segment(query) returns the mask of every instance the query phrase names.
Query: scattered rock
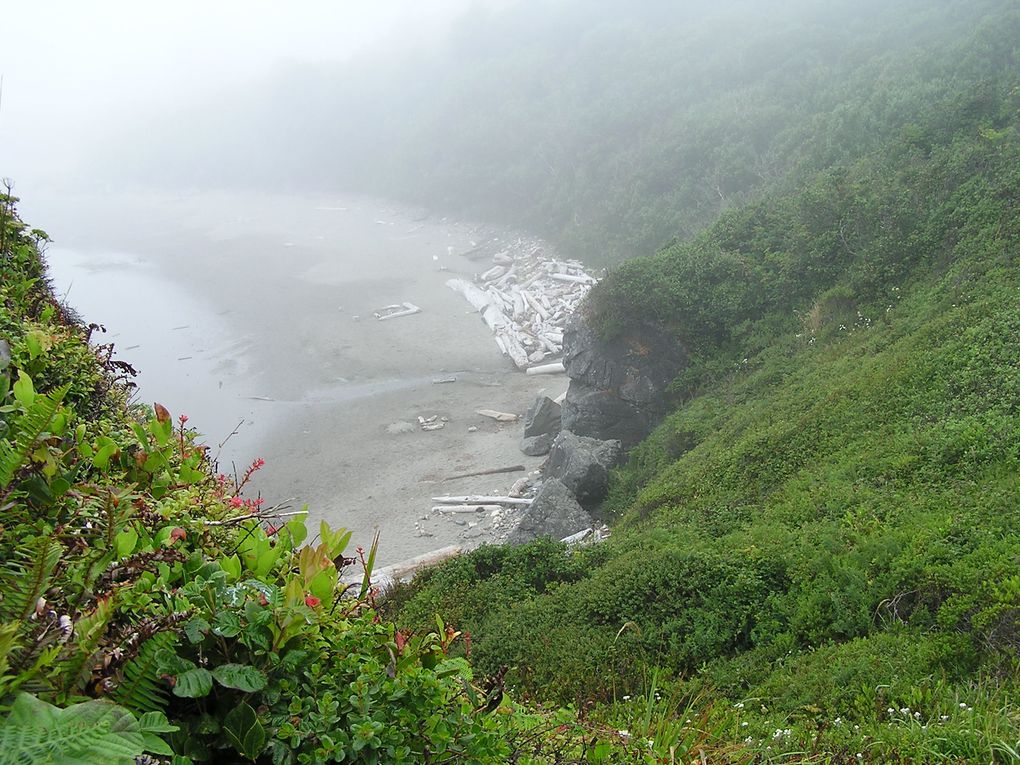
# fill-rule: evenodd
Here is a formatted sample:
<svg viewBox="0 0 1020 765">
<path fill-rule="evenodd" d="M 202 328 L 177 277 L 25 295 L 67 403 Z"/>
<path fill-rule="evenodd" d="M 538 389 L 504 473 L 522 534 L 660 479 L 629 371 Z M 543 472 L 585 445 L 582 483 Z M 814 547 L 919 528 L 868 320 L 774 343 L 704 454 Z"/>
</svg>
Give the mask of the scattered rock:
<svg viewBox="0 0 1020 765">
<path fill-rule="evenodd" d="M 508 544 L 522 544 L 544 536 L 559 540 L 593 525 L 592 518 L 579 504 L 567 487 L 559 479 L 551 478 L 544 482 L 542 488 L 532 504 L 522 515 L 517 526 L 507 539 Z"/>
<path fill-rule="evenodd" d="M 617 464 L 622 454 L 622 446 L 619 440 L 601 440 L 577 435 L 564 429 L 556 438 L 552 445 L 545 468 L 545 475 L 549 478 L 560 480 L 582 506 L 590 509 L 599 503 L 605 496 L 608 489 L 608 470 Z"/>
<path fill-rule="evenodd" d="M 525 493 L 532 483 L 528 477 L 523 477 L 514 482 L 509 491 L 508 496 L 517 498 L 519 497 L 523 497 Z"/>
<path fill-rule="evenodd" d="M 529 408 L 524 417 L 524 429 L 523 434 L 525 438 L 547 434 L 555 435 L 561 430 L 561 407 L 548 397 L 540 395 Z"/>
<path fill-rule="evenodd" d="M 553 442 L 554 436 L 550 434 L 542 434 L 536 436 L 526 437 L 522 439 L 520 446 L 521 452 L 528 456 L 542 456 L 548 454 Z"/>
</svg>

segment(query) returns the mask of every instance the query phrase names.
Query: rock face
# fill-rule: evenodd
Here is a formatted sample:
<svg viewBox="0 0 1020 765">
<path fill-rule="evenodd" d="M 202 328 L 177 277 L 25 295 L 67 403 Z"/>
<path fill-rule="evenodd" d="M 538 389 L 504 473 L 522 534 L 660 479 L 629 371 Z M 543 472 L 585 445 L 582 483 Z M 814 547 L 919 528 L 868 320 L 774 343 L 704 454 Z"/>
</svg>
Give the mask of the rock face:
<svg viewBox="0 0 1020 765">
<path fill-rule="evenodd" d="M 561 406 L 548 397 L 539 396 L 528 410 L 524 418 L 524 431 L 520 448 L 523 453 L 530 456 L 540 456 L 548 453 L 553 440 L 561 428 Z"/>
<path fill-rule="evenodd" d="M 507 542 L 511 544 L 522 544 L 543 537 L 559 540 L 593 525 L 592 519 L 578 503 L 564 484 L 555 478 L 546 478 L 539 493 L 529 508 L 522 516 L 518 526 L 509 536 Z"/>
<path fill-rule="evenodd" d="M 655 326 L 647 325 L 608 341 L 603 341 L 576 313 L 567 324 L 564 337 L 564 362 L 570 382 L 562 412 L 562 427 L 577 434 L 602 439 L 619 439 L 625 448 L 632 446 L 644 438 L 667 412 L 665 392 L 669 384 L 688 363 L 687 353 L 670 334 Z"/>
<path fill-rule="evenodd" d="M 619 462 L 622 455 L 622 446 L 619 440 L 601 440 L 577 435 L 569 431 L 562 431 L 553 443 L 543 472 L 548 479 L 557 479 L 576 499 L 583 507 L 591 509 L 605 498 L 608 488 L 608 471 Z"/>
</svg>

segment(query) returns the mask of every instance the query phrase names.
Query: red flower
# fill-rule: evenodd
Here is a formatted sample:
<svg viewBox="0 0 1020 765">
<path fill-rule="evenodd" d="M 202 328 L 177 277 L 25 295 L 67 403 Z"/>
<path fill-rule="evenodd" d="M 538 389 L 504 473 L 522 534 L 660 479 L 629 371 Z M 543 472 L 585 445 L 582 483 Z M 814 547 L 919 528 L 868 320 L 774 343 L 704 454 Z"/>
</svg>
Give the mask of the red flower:
<svg viewBox="0 0 1020 765">
<path fill-rule="evenodd" d="M 237 496 L 233 496 L 229 501 L 230 506 L 236 508 L 240 508 L 243 504 L 243 499 Z"/>
<path fill-rule="evenodd" d="M 313 608 L 317 606 L 321 603 L 320 599 L 312 595 L 307 595 L 305 598 L 305 603 L 307 607 Z"/>
<path fill-rule="evenodd" d="M 263 606 L 268 606 L 269 602 L 264 593 L 260 592 L 259 593 L 260 604 Z"/>
</svg>

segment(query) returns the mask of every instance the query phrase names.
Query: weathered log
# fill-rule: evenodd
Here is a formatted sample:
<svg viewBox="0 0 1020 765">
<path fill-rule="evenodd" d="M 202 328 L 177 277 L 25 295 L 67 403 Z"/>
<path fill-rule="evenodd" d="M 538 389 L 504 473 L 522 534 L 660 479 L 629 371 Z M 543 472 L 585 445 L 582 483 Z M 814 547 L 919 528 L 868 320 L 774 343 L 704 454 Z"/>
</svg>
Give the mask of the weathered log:
<svg viewBox="0 0 1020 765">
<path fill-rule="evenodd" d="M 524 465 L 513 465 L 511 466 L 491 469 L 454 475 L 443 479 L 445 481 L 449 481 L 468 477 L 472 477 L 507 473 L 524 471 L 526 469 Z"/>
<path fill-rule="evenodd" d="M 481 409 L 476 411 L 476 414 L 490 418 L 500 422 L 512 422 L 517 421 L 519 415 L 486 409 Z"/>
<path fill-rule="evenodd" d="M 458 546 L 446 546 L 385 567 L 375 569 L 371 575 L 372 586 L 377 595 L 382 595 L 396 584 L 410 578 L 420 570 L 447 560 L 460 554 L 463 550 Z M 353 571 L 344 575 L 341 580 L 344 585 L 356 585 L 362 581 L 364 576 L 362 572 Z"/>
<path fill-rule="evenodd" d="M 570 535 L 560 540 L 560 542 L 568 545 L 573 545 L 582 541 L 593 532 L 593 528 L 587 528 Z"/>
<path fill-rule="evenodd" d="M 518 498 L 506 496 L 469 496 L 444 496 L 432 497 L 432 501 L 439 504 L 454 505 L 468 505 L 491 504 L 524 506 L 532 504 L 533 499 L 529 498 Z"/>
<path fill-rule="evenodd" d="M 532 375 L 547 374 L 556 374 L 565 372 L 565 367 L 562 361 L 530 367 L 526 370 L 526 374 Z"/>
<path fill-rule="evenodd" d="M 482 504 L 477 505 L 471 504 L 466 505 L 436 505 L 431 508 L 433 513 L 444 514 L 472 514 L 502 509 L 502 505 L 488 504 L 490 505 Z"/>
</svg>

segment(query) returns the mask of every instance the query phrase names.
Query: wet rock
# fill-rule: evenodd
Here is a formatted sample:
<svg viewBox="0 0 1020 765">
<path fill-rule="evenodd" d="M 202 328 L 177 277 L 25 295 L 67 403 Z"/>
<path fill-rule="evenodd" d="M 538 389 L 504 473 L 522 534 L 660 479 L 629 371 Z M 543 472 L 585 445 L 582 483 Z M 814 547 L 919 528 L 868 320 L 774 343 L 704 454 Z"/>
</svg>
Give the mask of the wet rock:
<svg viewBox="0 0 1020 765">
<path fill-rule="evenodd" d="M 591 509 L 605 498 L 608 488 L 608 471 L 619 462 L 622 452 L 622 446 L 620 440 L 601 440 L 577 435 L 569 431 L 562 431 L 553 442 L 545 468 L 546 477 L 560 480 L 583 507 Z"/>
<path fill-rule="evenodd" d="M 561 428 L 561 406 L 547 396 L 538 396 L 524 415 L 524 427 L 523 436 L 530 437 L 545 434 L 557 434 Z"/>
<path fill-rule="evenodd" d="M 532 504 L 522 515 L 516 528 L 507 539 L 508 544 L 521 544 L 543 537 L 559 540 L 591 526 L 593 522 L 591 517 L 578 503 L 572 494 L 562 482 L 551 477 L 544 482 L 542 488 Z"/>
<path fill-rule="evenodd" d="M 619 439 L 627 448 L 643 439 L 667 412 L 666 391 L 672 380 L 689 364 L 686 351 L 671 334 L 658 327 L 646 324 L 628 331 L 610 340 L 603 340 L 584 320 L 580 314 L 575 314 L 568 323 L 564 335 L 564 364 L 571 381 L 562 410 L 562 427 L 577 434 L 602 439 Z"/>
<path fill-rule="evenodd" d="M 548 454 L 554 439 L 553 435 L 547 433 L 545 434 L 522 438 L 520 449 L 526 456 L 542 456 Z"/>
</svg>

